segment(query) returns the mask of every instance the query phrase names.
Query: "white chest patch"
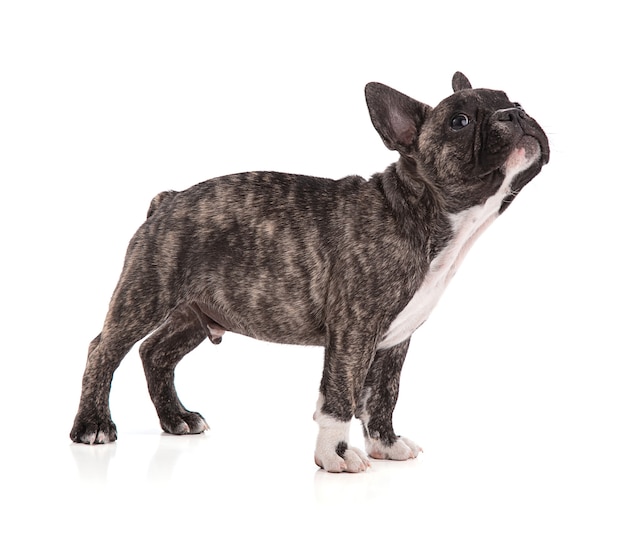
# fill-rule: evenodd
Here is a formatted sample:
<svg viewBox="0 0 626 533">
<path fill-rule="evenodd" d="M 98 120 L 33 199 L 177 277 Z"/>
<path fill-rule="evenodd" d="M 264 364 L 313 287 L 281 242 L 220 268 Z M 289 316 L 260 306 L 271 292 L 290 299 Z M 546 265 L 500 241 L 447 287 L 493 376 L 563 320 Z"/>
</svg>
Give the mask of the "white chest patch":
<svg viewBox="0 0 626 533">
<path fill-rule="evenodd" d="M 475 206 L 450 216 L 453 236 L 447 245 L 432 261 L 424 281 L 406 306 L 394 320 L 378 345 L 378 349 L 390 348 L 410 337 L 427 319 L 471 246 L 482 233 L 497 217 L 503 200 L 510 192 L 511 183 L 518 173 L 528 168 L 536 158 L 534 153 L 530 158 L 522 147 L 513 152 L 507 161 L 505 178 L 499 190 L 483 204 Z"/>
</svg>

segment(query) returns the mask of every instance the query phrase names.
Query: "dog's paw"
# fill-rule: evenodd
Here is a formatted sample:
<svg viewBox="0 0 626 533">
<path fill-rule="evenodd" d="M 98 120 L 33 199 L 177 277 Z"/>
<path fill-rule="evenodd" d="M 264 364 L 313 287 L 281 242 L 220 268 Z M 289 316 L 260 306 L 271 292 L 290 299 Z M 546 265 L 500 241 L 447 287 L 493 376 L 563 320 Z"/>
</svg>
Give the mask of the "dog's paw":
<svg viewBox="0 0 626 533">
<path fill-rule="evenodd" d="M 328 472 L 337 473 L 343 472 L 356 473 L 365 471 L 371 465 L 365 453 L 357 448 L 348 445 L 344 442 L 340 442 L 337 446 L 335 450 L 316 450 L 315 455 L 315 464 Z"/>
<path fill-rule="evenodd" d="M 359 449 L 349 446 L 348 442 L 350 430 L 350 421 L 343 421 L 323 412 L 321 408 L 324 404 L 324 397 L 321 393 L 313 419 L 319 424 L 319 431 L 317 439 L 314 458 L 317 465 L 328 472 L 348 472 L 355 473 L 365 471 L 370 465 L 367 455 Z"/>
<path fill-rule="evenodd" d="M 94 422 L 87 422 L 77 419 L 75 422 L 70 435 L 71 440 L 77 443 L 82 443 L 91 445 L 98 444 L 104 444 L 114 442 L 117 438 L 117 432 L 115 424 L 110 420 Z"/>
<path fill-rule="evenodd" d="M 423 451 L 419 446 L 409 439 L 405 437 L 398 437 L 396 441 L 390 446 L 384 445 L 379 439 L 366 438 L 366 450 L 369 456 L 375 459 L 392 460 L 397 460 L 402 461 L 415 458 Z"/>
<path fill-rule="evenodd" d="M 168 419 L 163 418 L 160 420 L 162 429 L 168 433 L 177 435 L 198 434 L 210 429 L 204 418 L 199 413 L 191 412 L 186 412 L 167 418 Z"/>
</svg>

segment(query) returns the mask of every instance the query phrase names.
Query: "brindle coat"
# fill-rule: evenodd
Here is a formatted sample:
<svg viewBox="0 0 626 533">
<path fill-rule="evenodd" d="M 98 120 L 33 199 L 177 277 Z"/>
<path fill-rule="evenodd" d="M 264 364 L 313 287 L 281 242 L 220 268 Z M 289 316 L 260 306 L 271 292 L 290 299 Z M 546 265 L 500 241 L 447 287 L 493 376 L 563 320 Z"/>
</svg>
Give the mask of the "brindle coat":
<svg viewBox="0 0 626 533">
<path fill-rule="evenodd" d="M 458 72 L 453 79 L 454 94 L 433 109 L 379 83 L 366 86 L 366 99 L 372 121 L 387 147 L 399 152 L 401 159 L 367 181 L 356 175 L 337 180 L 270 172 L 254 172 L 214 178 L 180 192 L 162 192 L 152 201 L 147 219 L 130 241 L 121 277 L 113 294 L 103 330 L 90 345 L 79 410 L 70 436 L 74 441 L 94 444 L 115 441 L 117 434 L 109 412 L 109 392 L 114 371 L 131 347 L 149 334 L 140 349 L 150 394 L 164 430 L 176 434 L 201 432 L 209 427 L 199 414 L 184 409 L 174 388 L 174 369 L 181 358 L 207 338 L 217 344 L 226 330 L 277 343 L 324 346 L 326 351 L 320 391 L 323 402 L 319 412 L 341 423 L 362 415 L 367 390 L 367 417 L 363 416 L 365 436 L 391 447 L 398 438 L 392 427 L 392 414 L 398 395 L 399 377 L 410 338 L 386 349 L 378 347 L 388 329 L 422 284 L 431 264 L 453 235 L 449 216 L 485 202 L 503 183 L 505 161 L 524 138 L 533 137 L 542 152 L 536 162 L 516 177 L 500 212 L 539 171 L 549 155 L 547 138 L 537 123 L 500 91 L 472 89 L 466 78 Z M 347 444 L 343 441 L 332 444 L 339 455 L 345 454 Z"/>
</svg>

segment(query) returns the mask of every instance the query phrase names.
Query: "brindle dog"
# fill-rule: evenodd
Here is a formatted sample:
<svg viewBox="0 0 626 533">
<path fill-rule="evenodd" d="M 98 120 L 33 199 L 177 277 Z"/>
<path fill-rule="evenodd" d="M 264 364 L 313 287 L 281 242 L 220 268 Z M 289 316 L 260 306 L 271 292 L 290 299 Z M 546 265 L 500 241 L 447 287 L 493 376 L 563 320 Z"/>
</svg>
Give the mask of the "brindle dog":
<svg viewBox="0 0 626 533">
<path fill-rule="evenodd" d="M 134 344 L 150 334 L 140 348 L 149 390 L 164 431 L 176 434 L 199 433 L 209 428 L 201 415 L 183 408 L 174 387 L 174 369 L 181 358 L 207 338 L 217 344 L 227 331 L 278 343 L 325 346 L 325 361 L 315 419 L 320 426 L 314 458 L 319 466 L 331 472 L 364 470 L 370 465 L 366 453 L 348 445 L 349 423 L 354 416 L 362 422 L 367 455 L 375 458 L 403 460 L 416 456 L 421 449 L 409 439 L 397 436 L 392 425 L 400 374 L 412 333 L 425 321 L 466 252 L 480 233 L 503 211 L 549 159 L 548 139 L 536 121 L 501 91 L 473 88 L 462 73 L 453 76 L 453 94 L 432 108 L 379 83 L 369 83 L 364 91 L 372 122 L 387 147 L 400 153 L 399 160 L 368 180 L 355 176 L 337 180 L 270 172 L 245 173 L 212 179 L 180 192 L 162 192 L 152 201 L 147 218 L 130 242 L 120 280 L 114 292 L 102 332 L 91 342 L 82 387 L 82 396 L 70 438 L 76 442 L 97 444 L 115 441 L 117 434 L 109 412 L 109 394 L 114 371 Z"/>
</svg>

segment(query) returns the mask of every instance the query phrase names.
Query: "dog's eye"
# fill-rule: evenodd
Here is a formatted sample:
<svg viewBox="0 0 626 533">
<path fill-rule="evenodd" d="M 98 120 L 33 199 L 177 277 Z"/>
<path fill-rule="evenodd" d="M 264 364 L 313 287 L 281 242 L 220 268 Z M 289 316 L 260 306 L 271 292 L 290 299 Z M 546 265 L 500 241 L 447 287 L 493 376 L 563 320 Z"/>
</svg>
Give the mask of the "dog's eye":
<svg viewBox="0 0 626 533">
<path fill-rule="evenodd" d="M 451 128 L 456 131 L 460 130 L 464 128 L 469 125 L 470 121 L 469 117 L 463 113 L 459 113 L 454 115 L 450 123 Z"/>
</svg>

